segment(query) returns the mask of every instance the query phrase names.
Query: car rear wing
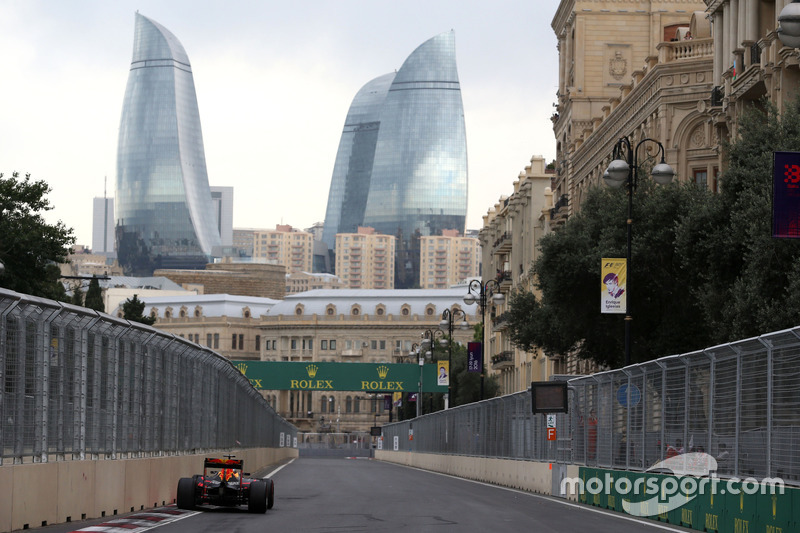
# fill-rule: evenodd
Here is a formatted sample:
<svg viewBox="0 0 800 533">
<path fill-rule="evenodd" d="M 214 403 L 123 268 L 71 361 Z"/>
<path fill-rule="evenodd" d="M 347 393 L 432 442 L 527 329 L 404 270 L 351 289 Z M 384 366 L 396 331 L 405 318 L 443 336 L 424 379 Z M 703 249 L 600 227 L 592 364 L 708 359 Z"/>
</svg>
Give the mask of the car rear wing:
<svg viewBox="0 0 800 533">
<path fill-rule="evenodd" d="M 204 464 L 204 468 L 221 469 L 225 468 L 228 469 L 234 469 L 243 470 L 243 460 L 229 459 L 206 458 Z"/>
</svg>

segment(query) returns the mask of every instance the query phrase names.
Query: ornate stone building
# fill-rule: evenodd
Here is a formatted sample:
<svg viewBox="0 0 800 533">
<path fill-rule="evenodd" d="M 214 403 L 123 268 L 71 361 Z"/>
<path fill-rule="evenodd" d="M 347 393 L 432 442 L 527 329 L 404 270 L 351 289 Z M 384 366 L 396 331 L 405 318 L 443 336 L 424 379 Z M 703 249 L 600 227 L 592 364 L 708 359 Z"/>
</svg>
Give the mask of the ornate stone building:
<svg viewBox="0 0 800 533">
<path fill-rule="evenodd" d="M 550 186 L 553 173 L 547 169 L 544 158 L 540 156 L 534 156 L 530 163 L 513 183 L 513 191 L 509 197 L 501 197 L 498 203 L 483 216 L 484 224 L 479 234 L 482 250 L 482 263 L 484 267 L 484 284 L 493 279 L 488 286 L 491 290 L 498 289 L 507 297 L 503 304 L 489 303 L 486 310 L 486 357 L 491 372 L 498 374 L 501 392 L 505 394 L 526 390 L 532 381 L 547 380 L 552 375 L 561 372 L 559 359 L 552 359 L 539 352 L 534 353 L 526 352 L 517 348 L 510 342 L 504 313 L 508 305 L 508 297 L 514 288 L 533 289 L 530 274 L 531 264 L 539 255 L 539 241 L 550 229 L 550 212 L 553 206 Z"/>
<path fill-rule="evenodd" d="M 766 97 L 775 104 L 780 112 L 788 99 L 794 98 L 800 85 L 799 52 L 795 49 L 785 47 L 777 37 L 778 18 L 783 8 L 791 2 L 787 0 L 706 0 L 708 17 L 712 20 L 714 52 L 713 83 L 714 87 L 711 113 L 718 137 L 729 138 L 736 134 L 739 115 L 762 97 Z"/>
<path fill-rule="evenodd" d="M 560 65 L 556 110 L 552 117 L 556 139 L 556 174 L 553 187 L 555 206 L 553 224 L 558 227 L 571 214 L 579 210 L 588 187 L 598 184 L 611 158 L 617 140 L 626 135 L 634 147 L 642 139 L 651 138 L 661 142 L 666 150 L 666 160 L 675 170 L 679 180 L 692 180 L 711 189 L 715 189 L 718 160 L 711 110 L 711 93 L 713 86 L 713 43 L 704 3 L 698 0 L 665 0 L 657 2 L 634 0 L 612 2 L 600 0 L 565 0 L 560 5 L 551 24 L 558 38 Z M 643 160 L 650 143 L 639 151 L 639 162 Z"/>
<path fill-rule="evenodd" d="M 410 356 L 413 346 L 421 344 L 422 336 L 429 330 L 438 331 L 444 309 L 459 309 L 464 311 L 471 325 L 481 321 L 475 304 L 467 306 L 463 300 L 467 287 L 461 286 L 442 290 L 319 290 L 287 295 L 285 300 L 226 295 L 189 295 L 181 297 L 140 298 L 146 303 L 145 313 L 157 317 L 155 327 L 204 346 L 232 360 L 294 361 L 311 362 L 416 363 L 415 356 Z M 383 407 L 383 394 L 348 392 L 286 390 L 262 392 L 279 414 L 305 431 L 320 431 L 321 425 L 337 419 L 339 432 L 368 431 L 372 425 L 388 422 L 389 414 Z M 454 328 L 454 341 L 464 344 L 473 339 L 474 330 Z"/>
</svg>

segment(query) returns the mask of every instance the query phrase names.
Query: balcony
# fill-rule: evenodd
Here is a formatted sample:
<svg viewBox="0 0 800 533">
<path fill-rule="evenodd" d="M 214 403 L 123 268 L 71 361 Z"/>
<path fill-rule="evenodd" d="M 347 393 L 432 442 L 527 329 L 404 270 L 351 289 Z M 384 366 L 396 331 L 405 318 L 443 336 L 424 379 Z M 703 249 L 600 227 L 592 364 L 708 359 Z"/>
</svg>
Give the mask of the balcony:
<svg viewBox="0 0 800 533">
<path fill-rule="evenodd" d="M 509 315 L 507 312 L 505 312 L 493 318 L 492 323 L 492 327 L 493 331 L 500 331 L 508 329 Z"/>
<path fill-rule="evenodd" d="M 505 232 L 499 237 L 494 242 L 492 248 L 494 254 L 503 253 L 509 252 L 512 248 L 512 236 L 509 232 Z"/>
<path fill-rule="evenodd" d="M 514 368 L 514 355 L 512 351 L 503 351 L 491 357 L 492 369 L 497 370 L 505 368 Z"/>
</svg>

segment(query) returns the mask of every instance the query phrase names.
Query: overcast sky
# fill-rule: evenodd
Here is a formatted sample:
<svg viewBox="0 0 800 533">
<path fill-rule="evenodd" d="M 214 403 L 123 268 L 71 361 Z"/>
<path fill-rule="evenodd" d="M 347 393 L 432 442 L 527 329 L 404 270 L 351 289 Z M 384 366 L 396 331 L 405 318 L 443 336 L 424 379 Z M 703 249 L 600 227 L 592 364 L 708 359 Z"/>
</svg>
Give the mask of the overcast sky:
<svg viewBox="0 0 800 533">
<path fill-rule="evenodd" d="M 347 111 L 357 91 L 371 79 L 399 69 L 406 58 L 427 39 L 453 28 L 455 32 L 457 64 L 465 113 L 469 171 L 467 229 L 479 229 L 488 208 L 513 190 L 512 183 L 534 155 L 543 155 L 549 162 L 556 156 L 551 120 L 558 80 L 556 39 L 550 26 L 559 0 L 340 0 L 336 1 L 82 0 L 0 0 L 0 173 L 19 171 L 47 181 L 53 189 L 48 197 L 55 208 L 46 217 L 50 223 L 60 220 L 74 229 L 78 244 L 91 245 L 92 197 L 103 197 L 106 176 L 109 197 L 114 195 L 119 121 L 132 53 L 135 10 L 163 25 L 181 41 L 191 61 L 200 113 L 210 185 L 234 186 L 234 227 L 272 228 L 281 223 L 303 229 L 324 219 L 335 156 Z"/>
</svg>

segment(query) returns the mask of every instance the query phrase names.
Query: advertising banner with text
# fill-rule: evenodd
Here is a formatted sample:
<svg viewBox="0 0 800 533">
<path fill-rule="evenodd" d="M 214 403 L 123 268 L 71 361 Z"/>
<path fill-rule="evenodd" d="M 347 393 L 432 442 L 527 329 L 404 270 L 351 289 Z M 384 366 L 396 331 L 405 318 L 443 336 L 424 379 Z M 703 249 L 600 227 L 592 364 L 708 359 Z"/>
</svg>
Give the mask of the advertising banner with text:
<svg viewBox="0 0 800 533">
<path fill-rule="evenodd" d="M 297 362 L 243 361 L 232 361 L 235 366 L 248 378 L 255 388 L 262 390 L 310 390 L 384 392 L 417 392 L 420 375 L 420 366 L 416 364 L 374 363 Z M 425 363 L 422 367 L 422 392 L 432 392 L 447 393 L 447 386 L 438 385 L 438 365 Z"/>
</svg>

